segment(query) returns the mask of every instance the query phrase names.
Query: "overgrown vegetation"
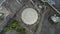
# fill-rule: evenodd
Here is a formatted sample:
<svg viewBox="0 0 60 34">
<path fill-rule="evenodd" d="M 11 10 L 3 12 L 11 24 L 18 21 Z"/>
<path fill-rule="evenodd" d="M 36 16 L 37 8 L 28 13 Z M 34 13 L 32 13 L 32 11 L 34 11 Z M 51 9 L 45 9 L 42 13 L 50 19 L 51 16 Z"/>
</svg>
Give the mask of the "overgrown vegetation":
<svg viewBox="0 0 60 34">
<path fill-rule="evenodd" d="M 6 31 L 13 30 L 17 30 L 15 31 L 19 32 L 19 34 L 26 34 L 26 32 L 24 28 L 20 27 L 20 26 L 16 20 L 14 20 L 11 22 L 3 29 L 2 34 L 5 34 Z"/>
<path fill-rule="evenodd" d="M 44 5 L 44 1 L 43 3 L 41 0 L 38 1 L 43 5 Z"/>
</svg>

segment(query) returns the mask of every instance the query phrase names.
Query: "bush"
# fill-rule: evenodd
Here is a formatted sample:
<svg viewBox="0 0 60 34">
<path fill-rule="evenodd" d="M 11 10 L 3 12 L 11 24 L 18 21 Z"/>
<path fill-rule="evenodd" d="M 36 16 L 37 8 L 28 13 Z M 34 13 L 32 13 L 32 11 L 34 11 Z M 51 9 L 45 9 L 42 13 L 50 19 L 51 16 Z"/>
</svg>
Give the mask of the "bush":
<svg viewBox="0 0 60 34">
<path fill-rule="evenodd" d="M 14 20 L 3 29 L 2 34 L 4 34 L 6 31 L 11 30 L 17 30 L 15 31 L 19 32 L 19 34 L 26 34 L 25 29 L 21 27 L 20 26 L 16 20 Z"/>
</svg>

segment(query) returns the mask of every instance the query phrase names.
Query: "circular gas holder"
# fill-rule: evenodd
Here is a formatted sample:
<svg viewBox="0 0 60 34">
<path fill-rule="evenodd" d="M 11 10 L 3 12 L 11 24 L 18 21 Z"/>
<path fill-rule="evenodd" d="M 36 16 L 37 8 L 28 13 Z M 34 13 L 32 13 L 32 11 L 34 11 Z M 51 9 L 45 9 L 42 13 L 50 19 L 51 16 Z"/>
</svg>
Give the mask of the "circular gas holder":
<svg viewBox="0 0 60 34">
<path fill-rule="evenodd" d="M 31 25 L 37 22 L 38 18 L 38 14 L 36 10 L 32 8 L 26 8 L 26 10 L 25 8 L 21 14 L 21 18 L 24 23 L 28 25 Z"/>
</svg>

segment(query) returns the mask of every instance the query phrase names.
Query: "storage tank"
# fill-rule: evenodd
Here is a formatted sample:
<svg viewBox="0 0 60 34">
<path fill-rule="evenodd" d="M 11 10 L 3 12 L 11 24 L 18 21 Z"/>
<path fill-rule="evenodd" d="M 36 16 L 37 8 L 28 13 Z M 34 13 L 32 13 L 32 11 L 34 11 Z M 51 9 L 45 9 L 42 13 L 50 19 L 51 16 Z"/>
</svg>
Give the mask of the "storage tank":
<svg viewBox="0 0 60 34">
<path fill-rule="evenodd" d="M 25 9 L 24 9 L 21 15 L 22 20 L 25 24 L 30 25 L 34 24 L 34 22 L 35 24 L 38 18 L 38 14 L 36 10 L 32 8 L 27 8 Z"/>
</svg>

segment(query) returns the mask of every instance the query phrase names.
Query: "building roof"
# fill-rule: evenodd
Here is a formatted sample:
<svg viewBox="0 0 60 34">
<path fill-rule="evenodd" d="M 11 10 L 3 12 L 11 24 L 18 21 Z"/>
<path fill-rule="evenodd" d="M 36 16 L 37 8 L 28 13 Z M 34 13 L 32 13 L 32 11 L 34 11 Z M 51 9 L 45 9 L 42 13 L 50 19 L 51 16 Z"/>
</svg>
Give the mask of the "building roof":
<svg viewBox="0 0 60 34">
<path fill-rule="evenodd" d="M 56 16 L 51 16 L 51 19 L 55 22 L 60 22 L 60 17 Z"/>
<path fill-rule="evenodd" d="M 1 7 L 2 3 L 6 0 L 0 0 L 0 5 Z"/>
</svg>

